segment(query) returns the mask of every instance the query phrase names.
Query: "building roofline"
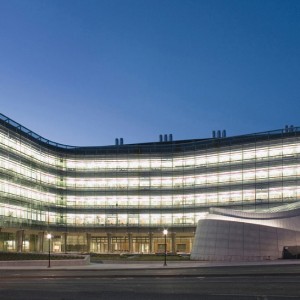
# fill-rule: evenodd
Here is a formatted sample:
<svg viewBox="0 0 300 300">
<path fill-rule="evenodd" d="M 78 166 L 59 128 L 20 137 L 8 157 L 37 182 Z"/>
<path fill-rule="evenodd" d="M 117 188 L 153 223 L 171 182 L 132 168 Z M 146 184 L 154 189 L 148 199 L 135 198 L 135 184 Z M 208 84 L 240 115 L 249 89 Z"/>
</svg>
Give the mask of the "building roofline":
<svg viewBox="0 0 300 300">
<path fill-rule="evenodd" d="M 212 147 L 243 143 L 247 141 L 266 140 L 273 138 L 283 137 L 283 135 L 287 136 L 300 135 L 300 127 L 296 127 L 292 126 L 281 129 L 256 133 L 240 135 L 228 137 L 222 137 L 198 139 L 181 140 L 163 141 L 140 143 L 116 145 L 96 146 L 74 146 L 58 143 L 45 138 L 6 116 L 0 113 L 0 123 L 4 124 L 7 128 L 12 129 L 18 133 L 44 146 L 52 148 L 54 150 L 67 150 L 67 152 L 94 152 L 98 150 L 101 152 L 101 150 L 106 151 L 120 149 L 137 149 L 150 148 L 165 150 L 165 148 L 176 148 L 176 146 L 187 146 L 196 144 L 203 147 Z M 117 152 L 123 152 L 122 150 Z"/>
</svg>

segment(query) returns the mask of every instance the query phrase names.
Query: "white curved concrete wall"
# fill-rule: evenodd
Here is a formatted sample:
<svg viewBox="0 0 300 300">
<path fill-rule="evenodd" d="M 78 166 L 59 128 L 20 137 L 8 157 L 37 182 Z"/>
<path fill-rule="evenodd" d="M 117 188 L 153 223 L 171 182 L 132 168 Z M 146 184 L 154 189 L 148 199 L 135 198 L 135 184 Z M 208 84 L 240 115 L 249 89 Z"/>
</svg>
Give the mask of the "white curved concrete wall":
<svg viewBox="0 0 300 300">
<path fill-rule="evenodd" d="M 208 214 L 206 218 L 198 222 L 194 243 L 191 255 L 191 259 L 196 260 L 224 260 L 228 261 L 241 260 L 251 261 L 256 260 L 277 259 L 282 257 L 283 248 L 287 246 L 300 246 L 300 210 L 293 210 L 288 212 L 255 214 L 225 210 L 213 210 L 214 214 Z"/>
</svg>

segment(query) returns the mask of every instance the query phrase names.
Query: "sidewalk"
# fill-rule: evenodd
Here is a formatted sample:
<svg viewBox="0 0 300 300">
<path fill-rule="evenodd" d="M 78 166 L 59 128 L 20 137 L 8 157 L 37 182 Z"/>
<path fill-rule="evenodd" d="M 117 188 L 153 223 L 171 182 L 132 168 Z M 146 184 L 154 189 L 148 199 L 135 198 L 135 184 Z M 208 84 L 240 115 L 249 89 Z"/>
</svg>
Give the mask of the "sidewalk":
<svg viewBox="0 0 300 300">
<path fill-rule="evenodd" d="M 182 279 L 190 277 L 199 278 L 204 278 L 208 277 L 215 278 L 226 278 L 274 277 L 293 277 L 300 276 L 300 260 L 288 260 L 280 261 L 250 262 L 180 262 L 169 262 L 167 266 L 163 266 L 163 262 L 146 262 L 140 263 L 136 262 L 128 263 L 95 263 L 85 266 L 55 266 L 48 268 L 45 266 L 28 266 L 0 267 L 0 279 L 24 278 L 25 279 L 72 279 L 81 279 L 96 278 L 100 279 L 115 278 L 182 278 Z"/>
<path fill-rule="evenodd" d="M 247 262 L 236 262 L 238 261 L 230 262 L 215 262 L 193 261 L 178 262 L 174 261 L 167 262 L 167 266 L 163 266 L 163 262 L 144 262 L 134 261 L 130 262 L 104 261 L 101 263 L 92 263 L 88 265 L 64 266 L 57 266 L 51 265 L 51 270 L 120 270 L 135 270 L 142 269 L 142 270 L 149 269 L 147 270 L 156 269 L 193 269 L 213 268 L 228 267 L 246 267 L 255 266 L 259 267 L 278 266 L 292 266 L 290 265 L 300 266 L 300 260 L 275 260 L 271 261 Z M 45 266 L 23 266 L 19 265 L 9 266 L 0 266 L 0 270 L 37 270 L 41 269 L 43 270 L 47 269 L 48 264 L 45 260 Z"/>
</svg>

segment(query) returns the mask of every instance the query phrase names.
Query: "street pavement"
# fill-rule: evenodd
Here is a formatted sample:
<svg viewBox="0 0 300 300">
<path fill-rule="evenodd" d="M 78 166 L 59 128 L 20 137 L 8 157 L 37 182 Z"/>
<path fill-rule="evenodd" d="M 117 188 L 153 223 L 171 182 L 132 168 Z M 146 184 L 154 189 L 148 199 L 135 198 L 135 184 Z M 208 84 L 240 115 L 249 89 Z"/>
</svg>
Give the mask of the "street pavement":
<svg viewBox="0 0 300 300">
<path fill-rule="evenodd" d="M 132 277 L 136 273 L 138 277 L 140 274 L 152 276 L 151 274 L 164 276 L 168 275 L 177 276 L 213 275 L 258 275 L 267 275 L 300 274 L 300 260 L 275 260 L 273 261 L 249 262 L 215 262 L 193 261 L 178 262 L 174 261 L 167 262 L 167 266 L 164 266 L 163 262 L 120 261 L 103 261 L 99 263 L 92 263 L 88 265 L 78 266 L 51 266 L 50 268 L 43 266 L 0 266 L 0 278 L 9 271 L 15 270 L 26 271 L 27 275 L 29 271 L 45 271 L 49 273 L 52 271 L 73 271 L 71 272 L 64 272 L 71 275 L 82 271 L 82 274 L 86 274 L 97 273 L 105 275 L 121 274 L 123 275 L 128 274 Z"/>
<path fill-rule="evenodd" d="M 163 262 L 131 262 L 127 263 L 105 262 L 83 266 L 53 267 L 49 268 L 43 267 L 0 267 L 0 300 L 47 300 L 51 299 L 68 300 L 117 300 L 121 299 L 140 300 L 160 300 L 159 298 L 169 300 L 192 300 L 197 299 L 220 300 L 232 299 L 253 300 L 300 299 L 300 260 L 279 260 L 277 261 L 253 262 L 216 262 L 212 263 L 204 262 L 168 262 L 168 266 L 163 266 Z"/>
</svg>

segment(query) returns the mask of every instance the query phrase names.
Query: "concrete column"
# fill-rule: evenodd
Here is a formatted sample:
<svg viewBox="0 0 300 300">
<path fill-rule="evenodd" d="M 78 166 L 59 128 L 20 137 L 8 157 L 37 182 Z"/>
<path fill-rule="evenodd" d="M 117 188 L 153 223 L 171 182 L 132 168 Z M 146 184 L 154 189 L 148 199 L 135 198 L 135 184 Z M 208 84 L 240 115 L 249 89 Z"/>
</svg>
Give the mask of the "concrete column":
<svg viewBox="0 0 300 300">
<path fill-rule="evenodd" d="M 91 246 L 91 234 L 90 233 L 86 233 L 86 251 L 89 252 L 90 252 Z"/>
<path fill-rule="evenodd" d="M 24 230 L 18 230 L 16 233 L 16 248 L 17 252 L 22 252 L 23 250 L 24 233 Z"/>
<path fill-rule="evenodd" d="M 133 252 L 133 242 L 132 233 L 128 233 L 128 237 L 129 249 L 128 248 L 130 254 L 131 253 Z"/>
<path fill-rule="evenodd" d="M 45 233 L 43 232 L 39 232 L 38 234 L 37 249 L 38 252 L 43 252 L 44 250 L 44 239 Z"/>
<path fill-rule="evenodd" d="M 4 251 L 4 242 L 1 235 L 0 236 L 0 251 Z M 0 226 L 0 234 L 2 229 Z"/>
<path fill-rule="evenodd" d="M 149 234 L 149 253 L 153 253 L 154 252 L 153 249 L 153 234 L 151 231 Z"/>
<path fill-rule="evenodd" d="M 61 251 L 64 253 L 68 252 L 67 251 L 67 233 L 65 233 L 67 232 L 63 233 L 61 239 L 62 237 L 62 247 Z"/>
<path fill-rule="evenodd" d="M 171 235 L 172 241 L 172 253 L 176 253 L 176 233 L 173 232 Z"/>
<path fill-rule="evenodd" d="M 108 248 L 108 253 L 111 253 L 112 251 L 112 234 L 111 233 L 107 233 Z"/>
<path fill-rule="evenodd" d="M 37 235 L 33 234 L 30 234 L 29 237 L 29 251 L 32 252 L 36 252 L 37 250 Z"/>
</svg>

